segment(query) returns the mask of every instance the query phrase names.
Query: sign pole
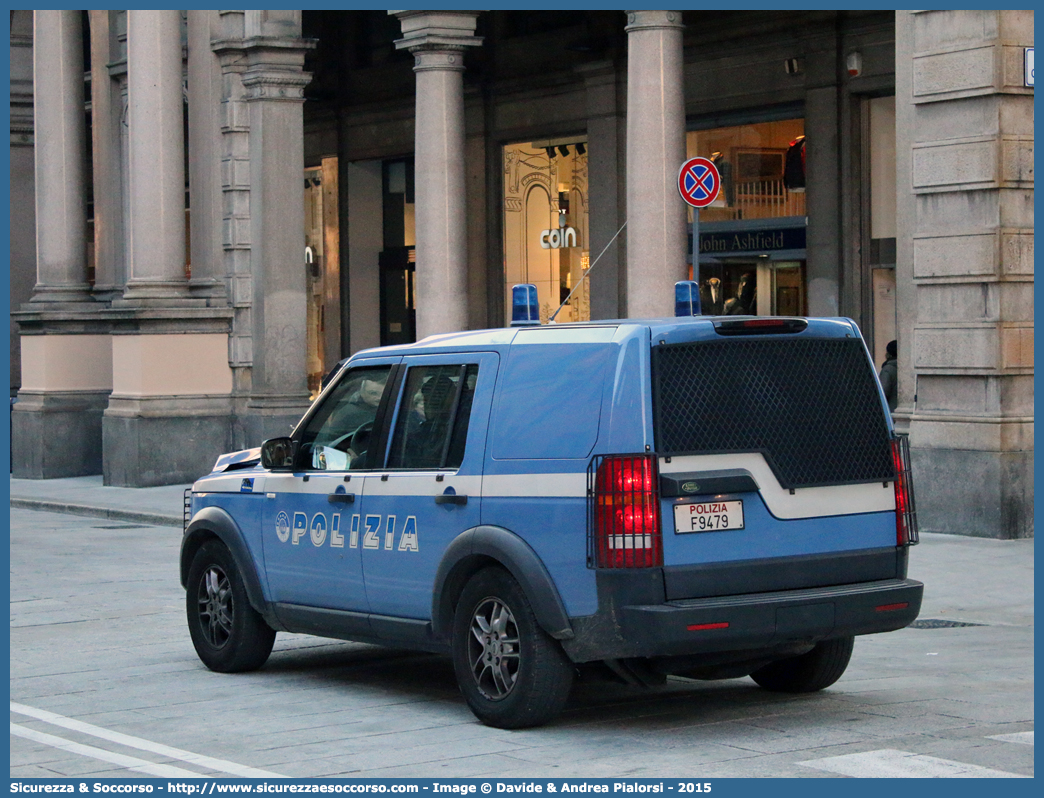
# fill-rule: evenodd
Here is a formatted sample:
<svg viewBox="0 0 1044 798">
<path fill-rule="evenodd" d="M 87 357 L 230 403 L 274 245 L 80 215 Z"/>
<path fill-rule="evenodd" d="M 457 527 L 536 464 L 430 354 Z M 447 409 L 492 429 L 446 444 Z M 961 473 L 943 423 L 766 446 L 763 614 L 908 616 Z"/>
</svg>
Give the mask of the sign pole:
<svg viewBox="0 0 1044 798">
<path fill-rule="evenodd" d="M 699 215 L 700 209 L 709 205 L 715 200 L 721 189 L 721 177 L 714 163 L 707 158 L 695 157 L 684 162 L 679 170 L 678 186 L 681 197 L 693 210 L 693 227 L 692 258 L 693 280 L 699 285 Z"/>
<path fill-rule="evenodd" d="M 699 227 L 700 209 L 695 207 L 693 209 L 692 238 L 692 279 L 698 284 L 700 283 L 699 270 Z"/>
</svg>

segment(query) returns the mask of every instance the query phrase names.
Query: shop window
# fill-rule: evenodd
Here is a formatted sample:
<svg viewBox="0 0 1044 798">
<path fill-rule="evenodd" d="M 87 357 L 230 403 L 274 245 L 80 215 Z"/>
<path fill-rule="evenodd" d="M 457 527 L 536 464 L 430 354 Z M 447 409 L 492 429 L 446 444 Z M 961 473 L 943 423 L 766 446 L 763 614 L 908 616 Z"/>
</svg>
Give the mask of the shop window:
<svg viewBox="0 0 1044 798">
<path fill-rule="evenodd" d="M 322 168 L 305 169 L 304 183 L 305 249 L 303 266 L 306 279 L 306 328 L 307 332 L 306 349 L 306 363 L 309 389 L 313 398 L 318 394 L 324 372 L 324 320 L 325 310 L 323 304 L 324 274 L 323 266 L 325 251 L 324 242 Z"/>
<path fill-rule="evenodd" d="M 734 221 L 805 215 L 803 164 L 799 146 L 804 133 L 803 119 L 790 119 L 687 132 L 686 142 L 687 158 L 702 156 L 714 161 L 722 177 L 723 189 L 714 203 L 701 211 L 701 222 Z M 790 150 L 798 151 L 798 163 L 802 171 L 801 180 L 785 179 Z"/>
<path fill-rule="evenodd" d="M 807 314 L 807 290 L 805 274 L 805 196 L 804 119 L 796 118 L 689 131 L 687 135 L 687 157 L 705 156 L 714 162 L 721 176 L 722 189 L 713 203 L 699 211 L 699 247 L 697 280 L 700 284 L 702 314 L 707 315 L 764 315 L 799 316 Z M 689 209 L 689 222 L 694 222 L 693 209 Z"/>
<path fill-rule="evenodd" d="M 413 158 L 385 161 L 382 168 L 383 180 L 383 249 L 379 255 L 380 279 L 380 342 L 382 346 L 412 343 L 416 340 L 415 170 Z"/>
<path fill-rule="evenodd" d="M 729 262 L 702 262 L 699 268 L 701 311 L 703 315 L 751 315 L 804 316 L 807 312 L 807 296 L 805 286 L 805 261 L 772 261 L 767 258 L 752 260 L 741 259 Z"/>
<path fill-rule="evenodd" d="M 516 283 L 531 283 L 537 286 L 541 319 L 543 323 L 570 297 L 556 317 L 557 322 L 590 320 L 590 290 L 588 281 L 582 279 L 589 267 L 588 222 L 588 165 L 585 138 L 567 138 L 508 145 L 504 147 L 504 261 L 506 322 L 510 320 L 511 288 Z"/>
<path fill-rule="evenodd" d="M 304 218 L 305 248 L 302 260 L 306 287 L 306 366 L 309 389 L 313 400 L 322 388 L 323 378 L 341 358 L 340 295 L 340 241 L 338 203 L 338 170 L 337 157 L 322 157 L 320 166 L 304 169 Z"/>
</svg>

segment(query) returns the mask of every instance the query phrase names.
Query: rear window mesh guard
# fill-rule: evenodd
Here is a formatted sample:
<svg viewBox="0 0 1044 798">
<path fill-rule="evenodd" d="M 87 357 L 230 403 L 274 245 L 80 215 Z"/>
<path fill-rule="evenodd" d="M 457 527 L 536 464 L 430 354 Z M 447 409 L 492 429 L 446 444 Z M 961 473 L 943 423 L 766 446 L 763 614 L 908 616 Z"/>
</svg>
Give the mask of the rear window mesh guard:
<svg viewBox="0 0 1044 798">
<path fill-rule="evenodd" d="M 732 339 L 654 346 L 653 364 L 656 447 L 661 456 L 720 453 L 761 452 L 784 489 L 893 480 L 896 476 L 879 388 L 860 339 Z"/>
</svg>

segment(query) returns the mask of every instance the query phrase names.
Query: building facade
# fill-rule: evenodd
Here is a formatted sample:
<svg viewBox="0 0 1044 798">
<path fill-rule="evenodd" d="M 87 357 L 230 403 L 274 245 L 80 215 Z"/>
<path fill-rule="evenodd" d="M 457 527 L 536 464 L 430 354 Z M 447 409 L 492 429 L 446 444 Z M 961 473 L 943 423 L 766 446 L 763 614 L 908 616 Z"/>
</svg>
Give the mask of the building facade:
<svg viewBox="0 0 1044 798">
<path fill-rule="evenodd" d="M 32 479 L 103 472 L 107 484 L 148 485 L 191 480 L 225 450 L 255 445 L 295 423 L 332 365 L 357 350 L 442 332 L 505 325 L 512 283 L 537 284 L 542 318 L 560 321 L 670 315 L 673 282 L 691 276 L 700 282 L 705 312 L 851 316 L 860 324 L 878 364 L 890 339 L 899 342 L 900 392 L 896 424 L 911 436 L 923 529 L 1000 537 L 1032 536 L 1032 198 L 1033 96 L 1022 66 L 1033 36 L 1033 12 L 203 11 L 12 12 L 11 47 L 13 472 Z M 696 155 L 716 161 L 724 184 L 715 202 L 694 216 L 677 195 L 680 163 Z"/>
</svg>

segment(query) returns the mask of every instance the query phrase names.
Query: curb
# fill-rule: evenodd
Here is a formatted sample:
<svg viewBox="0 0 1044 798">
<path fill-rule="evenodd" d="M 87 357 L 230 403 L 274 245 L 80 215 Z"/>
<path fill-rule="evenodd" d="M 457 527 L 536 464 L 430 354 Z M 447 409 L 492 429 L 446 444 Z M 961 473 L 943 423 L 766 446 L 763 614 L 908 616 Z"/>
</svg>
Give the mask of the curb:
<svg viewBox="0 0 1044 798">
<path fill-rule="evenodd" d="M 179 516 L 76 504 L 56 501 L 11 497 L 9 505 L 13 508 L 51 512 L 112 520 L 126 521 L 156 526 L 181 528 L 184 520 Z"/>
</svg>

